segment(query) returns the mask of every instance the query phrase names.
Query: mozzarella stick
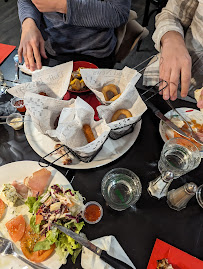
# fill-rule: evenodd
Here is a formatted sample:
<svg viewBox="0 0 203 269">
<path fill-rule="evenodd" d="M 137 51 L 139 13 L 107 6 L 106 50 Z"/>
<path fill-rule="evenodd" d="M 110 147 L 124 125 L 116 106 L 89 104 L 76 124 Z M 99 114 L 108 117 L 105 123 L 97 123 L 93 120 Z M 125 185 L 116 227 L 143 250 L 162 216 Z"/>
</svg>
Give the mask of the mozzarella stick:
<svg viewBox="0 0 203 269">
<path fill-rule="evenodd" d="M 95 140 L 95 138 L 91 128 L 88 124 L 84 124 L 86 125 L 83 125 L 83 131 L 87 140 L 88 144 L 89 143 Z"/>
</svg>

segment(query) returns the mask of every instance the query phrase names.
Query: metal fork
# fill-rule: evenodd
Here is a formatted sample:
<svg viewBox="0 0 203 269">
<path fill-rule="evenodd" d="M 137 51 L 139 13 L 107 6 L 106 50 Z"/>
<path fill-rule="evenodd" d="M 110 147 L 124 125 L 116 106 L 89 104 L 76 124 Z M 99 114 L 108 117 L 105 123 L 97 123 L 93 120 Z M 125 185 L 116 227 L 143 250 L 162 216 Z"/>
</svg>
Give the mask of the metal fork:
<svg viewBox="0 0 203 269">
<path fill-rule="evenodd" d="M 172 110 L 176 112 L 186 124 L 187 125 L 190 132 L 191 137 L 197 142 L 202 145 L 203 145 L 203 141 L 201 141 L 197 135 L 193 130 L 189 123 L 188 122 L 183 116 L 180 112 L 178 112 L 176 108 L 173 106 L 169 100 L 165 100 L 167 103 L 172 109 Z"/>
<path fill-rule="evenodd" d="M 3 237 L 0 237 L 0 254 L 3 256 L 9 255 L 13 255 L 15 257 L 19 259 L 30 266 L 31 267 L 35 269 L 47 269 L 49 268 L 39 265 L 35 264 L 24 258 L 15 252 L 13 247 L 13 243 L 9 240 Z"/>
</svg>

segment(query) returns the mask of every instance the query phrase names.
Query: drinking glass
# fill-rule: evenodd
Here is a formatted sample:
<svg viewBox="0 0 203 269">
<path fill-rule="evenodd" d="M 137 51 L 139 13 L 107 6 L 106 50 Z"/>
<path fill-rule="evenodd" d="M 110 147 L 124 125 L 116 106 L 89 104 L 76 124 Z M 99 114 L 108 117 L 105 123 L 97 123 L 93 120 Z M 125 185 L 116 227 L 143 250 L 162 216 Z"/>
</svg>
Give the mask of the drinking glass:
<svg viewBox="0 0 203 269">
<path fill-rule="evenodd" d="M 102 180 L 101 189 L 102 194 L 108 205 L 112 208 L 118 211 L 120 211 L 124 210 L 134 204 L 138 201 L 141 195 L 142 188 L 141 183 L 137 175 L 131 171 L 127 169 L 123 168 L 116 168 L 111 170 L 106 174 Z"/>
<path fill-rule="evenodd" d="M 174 174 L 174 178 L 177 178 L 189 172 L 199 166 L 199 165 L 201 161 L 201 155 L 198 148 L 189 140 L 185 138 L 172 138 L 165 143 L 163 149 L 161 153 L 160 159 L 158 163 L 158 167 L 161 174 L 168 171 L 173 173 Z"/>
<path fill-rule="evenodd" d="M 203 208 L 203 184 L 199 186 L 196 193 L 196 197 L 197 201 L 202 208 Z"/>
</svg>

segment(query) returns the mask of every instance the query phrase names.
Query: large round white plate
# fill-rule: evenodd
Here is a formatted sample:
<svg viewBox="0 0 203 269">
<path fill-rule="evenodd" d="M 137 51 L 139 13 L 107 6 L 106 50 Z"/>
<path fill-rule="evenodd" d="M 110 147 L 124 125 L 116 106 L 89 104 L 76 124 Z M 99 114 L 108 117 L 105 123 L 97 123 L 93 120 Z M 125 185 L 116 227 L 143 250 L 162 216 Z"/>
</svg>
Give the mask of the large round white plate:
<svg viewBox="0 0 203 269">
<path fill-rule="evenodd" d="M 187 121 L 196 120 L 197 123 L 202 124 L 203 124 L 203 116 L 201 111 L 191 108 L 187 108 L 184 107 L 180 108 L 176 108 L 176 109 Z M 168 139 L 170 139 L 174 137 L 174 131 L 169 127 L 162 121 L 160 121 L 159 127 L 159 131 L 162 138 L 165 143 Z M 171 110 L 165 114 L 166 117 L 170 119 L 174 116 L 178 115 L 175 111 Z M 201 156 L 203 159 L 203 150 L 201 150 Z"/>
<path fill-rule="evenodd" d="M 15 180 L 20 181 L 18 182 L 23 182 L 24 178 L 32 175 L 32 173 L 38 170 L 42 169 L 37 162 L 31 161 L 20 161 L 16 162 L 10 163 L 0 167 L 0 187 L 5 183 L 11 183 Z M 5 224 L 8 221 L 12 218 L 20 214 L 21 214 L 25 217 L 27 224 L 29 221 L 29 214 L 32 215 L 28 211 L 28 207 L 25 205 L 20 205 L 16 207 L 11 207 L 7 208 L 6 214 L 0 222 L 0 229 L 1 233 L 0 235 L 10 239 Z M 13 268 L 18 269 L 31 269 L 31 268 L 16 258 L 11 256 L 4 256 L 6 257 L 1 257 L 0 262 L 0 268 L 3 269 Z M 50 171 L 52 175 L 50 185 L 57 184 L 63 185 L 66 188 L 72 188 L 70 184 L 64 176 L 58 171 L 51 167 L 46 168 Z M 42 263 L 50 269 L 57 269 L 61 267 L 61 263 L 57 254 L 55 253 L 47 260 Z M 17 241 L 15 244 L 15 249 L 19 254 L 23 255 L 20 249 L 20 245 Z"/>
<path fill-rule="evenodd" d="M 63 165 L 62 161 L 58 160 L 55 164 L 59 166 L 68 168 L 77 169 L 88 169 L 97 167 L 102 166 L 111 162 L 115 160 L 124 154 L 134 143 L 137 138 L 141 128 L 141 120 L 136 125 L 133 132 L 119 139 L 115 140 L 108 138 L 104 144 L 101 150 L 91 162 L 87 163 L 80 161 L 75 157 L 73 157 L 73 161 L 71 165 Z M 35 127 L 32 121 L 30 116 L 26 113 L 24 127 L 26 137 L 30 145 L 37 154 L 43 157 L 53 151 L 55 146 L 56 142 L 49 137 L 39 132 Z M 45 158 L 47 161 L 52 162 L 60 156 L 54 154 Z"/>
</svg>

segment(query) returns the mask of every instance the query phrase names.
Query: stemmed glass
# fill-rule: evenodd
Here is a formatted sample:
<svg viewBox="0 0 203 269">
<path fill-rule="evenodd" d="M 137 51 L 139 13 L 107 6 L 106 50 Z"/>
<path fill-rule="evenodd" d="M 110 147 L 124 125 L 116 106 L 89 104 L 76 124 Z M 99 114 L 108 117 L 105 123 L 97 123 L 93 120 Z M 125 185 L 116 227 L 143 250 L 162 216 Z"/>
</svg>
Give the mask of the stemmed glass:
<svg viewBox="0 0 203 269">
<path fill-rule="evenodd" d="M 158 168 L 161 174 L 158 178 L 150 182 L 149 183 L 148 191 L 150 195 L 159 198 L 167 195 L 167 191 L 163 192 L 163 188 L 167 190 L 173 179 L 179 178 L 181 176 L 193 170 L 198 167 L 201 161 L 201 155 L 198 148 L 189 140 L 185 138 L 172 138 L 165 143 L 161 153 L 160 159 L 158 163 Z M 166 178 L 166 174 L 169 172 L 172 174 L 170 178 Z"/>
</svg>

